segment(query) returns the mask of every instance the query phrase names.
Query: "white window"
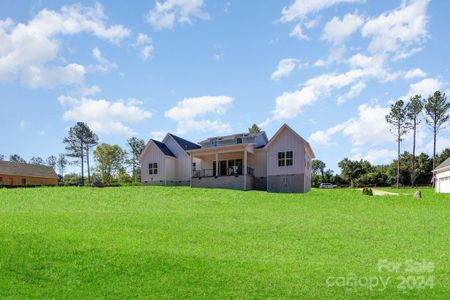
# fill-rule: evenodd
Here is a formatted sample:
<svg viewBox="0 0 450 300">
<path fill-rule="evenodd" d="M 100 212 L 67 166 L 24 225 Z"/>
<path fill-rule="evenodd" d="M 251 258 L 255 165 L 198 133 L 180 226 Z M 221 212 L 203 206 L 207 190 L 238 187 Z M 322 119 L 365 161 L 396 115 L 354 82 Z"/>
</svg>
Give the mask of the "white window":
<svg viewBox="0 0 450 300">
<path fill-rule="evenodd" d="M 284 152 L 278 152 L 278 166 L 281 167 L 288 166 L 292 166 L 293 164 L 293 151 L 288 151 Z"/>
<path fill-rule="evenodd" d="M 285 152 L 278 152 L 278 166 L 280 167 L 284 167 L 285 165 Z"/>
<path fill-rule="evenodd" d="M 157 175 L 158 173 L 158 164 L 156 163 L 149 163 L 149 174 L 152 175 Z"/>
<path fill-rule="evenodd" d="M 286 154 L 286 166 L 292 166 L 293 164 L 293 151 L 287 151 Z"/>
<path fill-rule="evenodd" d="M 192 164 L 192 170 L 195 171 L 196 171 L 196 164 L 194 161 Z"/>
<path fill-rule="evenodd" d="M 242 144 L 243 141 L 242 138 L 236 138 L 236 144 Z"/>
</svg>

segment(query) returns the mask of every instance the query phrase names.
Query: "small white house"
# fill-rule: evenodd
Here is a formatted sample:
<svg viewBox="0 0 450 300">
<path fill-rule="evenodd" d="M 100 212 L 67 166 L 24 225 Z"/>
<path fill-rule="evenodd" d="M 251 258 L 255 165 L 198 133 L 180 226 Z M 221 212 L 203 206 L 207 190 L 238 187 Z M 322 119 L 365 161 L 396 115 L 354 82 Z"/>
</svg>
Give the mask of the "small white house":
<svg viewBox="0 0 450 300">
<path fill-rule="evenodd" d="M 241 133 L 208 138 L 196 144 L 171 134 L 167 134 L 163 141 L 150 140 L 141 155 L 141 171 L 142 185 L 189 185 L 193 187 L 216 188 L 225 188 L 243 190 L 265 190 L 271 192 L 308 192 L 311 187 L 311 161 L 315 156 L 308 142 L 285 123 L 269 141 L 264 131 L 256 133 Z"/>
<path fill-rule="evenodd" d="M 450 157 L 449 157 L 442 163 L 433 170 L 435 181 L 435 191 L 438 193 L 450 193 Z"/>
</svg>

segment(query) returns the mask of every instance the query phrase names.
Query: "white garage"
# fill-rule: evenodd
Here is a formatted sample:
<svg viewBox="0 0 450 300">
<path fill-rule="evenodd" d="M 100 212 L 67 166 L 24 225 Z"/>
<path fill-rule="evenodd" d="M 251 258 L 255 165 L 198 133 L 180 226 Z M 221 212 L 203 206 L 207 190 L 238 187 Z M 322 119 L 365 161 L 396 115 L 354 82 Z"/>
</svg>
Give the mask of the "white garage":
<svg viewBox="0 0 450 300">
<path fill-rule="evenodd" d="M 435 177 L 435 191 L 438 193 L 450 193 L 450 158 L 447 158 L 446 160 L 433 170 Z"/>
</svg>

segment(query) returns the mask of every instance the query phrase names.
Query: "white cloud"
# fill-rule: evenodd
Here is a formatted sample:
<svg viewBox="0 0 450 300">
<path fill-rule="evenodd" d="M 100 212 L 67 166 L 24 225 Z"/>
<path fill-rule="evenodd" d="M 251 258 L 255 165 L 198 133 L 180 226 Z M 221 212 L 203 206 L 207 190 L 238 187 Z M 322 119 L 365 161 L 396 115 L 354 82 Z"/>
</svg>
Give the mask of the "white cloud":
<svg viewBox="0 0 450 300">
<path fill-rule="evenodd" d="M 126 103 L 122 101 L 110 101 L 103 99 L 94 99 L 82 97 L 78 98 L 67 96 L 61 96 L 57 99 L 66 109 L 63 117 L 65 120 L 86 122 L 96 132 L 100 134 L 116 134 L 127 137 L 137 134 L 124 123 L 135 123 L 140 122 L 152 116 L 150 112 L 146 111 L 141 108 L 142 102 L 135 99 L 129 99 Z"/>
<path fill-rule="evenodd" d="M 218 119 L 210 119 L 215 117 L 224 115 L 231 107 L 233 100 L 231 97 L 225 96 L 202 96 L 204 97 L 190 98 L 186 98 L 180 101 L 173 107 L 169 110 L 165 112 L 165 117 L 175 120 L 177 123 L 177 133 L 185 133 L 189 131 L 203 131 L 228 132 L 231 128 L 229 124 L 225 123 Z"/>
<path fill-rule="evenodd" d="M 152 38 L 149 36 L 145 34 L 141 33 L 139 33 L 135 43 L 134 42 L 133 47 L 137 48 L 141 48 L 139 54 L 142 60 L 147 60 L 151 55 L 154 49 L 153 42 Z"/>
<path fill-rule="evenodd" d="M 320 21 L 319 17 L 314 19 L 310 20 L 306 22 L 305 21 L 305 26 L 307 29 L 311 29 L 317 27 L 319 25 Z"/>
<path fill-rule="evenodd" d="M 345 125 L 346 124 L 339 124 L 325 130 L 320 130 L 315 132 L 311 134 L 310 138 L 308 139 L 310 143 L 314 146 L 324 146 L 334 144 L 336 143 L 332 142 L 331 141 L 331 140 L 335 134 L 341 131 Z"/>
<path fill-rule="evenodd" d="M 76 90 L 72 92 L 73 94 L 81 96 L 92 96 L 100 92 L 101 92 L 101 88 L 99 86 L 95 85 L 91 86 L 82 86 L 80 87 Z"/>
<path fill-rule="evenodd" d="M 385 149 L 369 149 L 365 155 L 363 155 L 359 153 L 354 154 L 351 158 L 353 160 L 359 160 L 361 159 L 366 160 L 373 164 L 386 164 L 391 163 L 394 158 L 396 158 L 397 154 L 395 150 Z"/>
<path fill-rule="evenodd" d="M 352 34 L 356 31 L 362 26 L 364 22 L 364 18 L 357 14 L 346 14 L 340 21 L 339 18 L 335 17 L 330 21 L 326 24 L 324 29 L 322 39 L 326 40 L 334 45 L 338 45 L 342 43 Z"/>
<path fill-rule="evenodd" d="M 450 137 L 448 136 L 442 136 L 442 133 L 441 135 L 437 137 L 436 144 L 436 153 L 439 153 L 443 151 L 444 149 L 449 148 L 450 142 Z M 430 154 L 431 158 L 432 156 L 434 143 L 432 137 L 428 140 L 430 141 L 422 148 L 424 149 L 418 149 L 419 151 L 423 151 Z"/>
<path fill-rule="evenodd" d="M 95 49 L 92 49 L 92 55 L 93 57 L 99 64 L 92 66 L 92 69 L 99 72 L 108 72 L 113 69 L 117 69 L 117 64 L 113 62 L 110 61 L 103 56 L 101 51 L 97 48 L 93 48 Z"/>
<path fill-rule="evenodd" d="M 21 120 L 19 124 L 20 129 L 23 130 L 24 130 L 31 125 L 31 122 L 25 120 Z"/>
<path fill-rule="evenodd" d="M 371 39 L 368 50 L 372 53 L 392 53 L 402 56 L 401 53 L 407 53 L 411 46 L 422 43 L 427 38 L 428 34 L 426 27 L 427 23 L 427 18 L 426 14 L 429 2 L 429 0 L 415 0 L 411 1 L 403 1 L 400 7 L 394 10 L 386 12 L 378 16 L 367 21 L 362 30 L 362 35 Z"/>
<path fill-rule="evenodd" d="M 410 87 L 408 93 L 403 97 L 401 98 L 406 99 L 408 99 L 413 96 L 418 95 L 420 95 L 426 98 L 431 95 L 436 91 L 441 89 L 443 85 L 442 82 L 436 79 L 432 78 L 427 78 L 413 84 L 410 84 Z"/>
<path fill-rule="evenodd" d="M 192 23 L 192 18 L 209 19 L 209 15 L 202 10 L 203 0 L 166 0 L 162 2 L 156 1 L 155 6 L 147 15 L 147 20 L 155 29 L 160 30 L 165 29 L 169 29 L 173 28 L 176 23 L 188 23 L 188 24 Z"/>
<path fill-rule="evenodd" d="M 391 108 L 378 105 L 373 105 L 363 104 L 358 107 L 358 116 L 355 118 L 351 118 L 344 122 L 322 131 L 317 131 L 310 136 L 310 141 L 319 145 L 325 145 L 329 144 L 334 136 L 339 133 L 346 137 L 349 137 L 353 146 L 358 146 L 366 144 L 375 145 L 392 141 L 393 137 L 389 131 L 389 125 L 385 120 L 385 116 Z"/>
<path fill-rule="evenodd" d="M 224 56 L 224 54 L 220 52 L 218 53 L 217 53 L 213 55 L 214 60 L 218 60 L 217 61 L 221 60 Z"/>
<path fill-rule="evenodd" d="M 29 87 L 36 88 L 52 88 L 60 85 L 81 84 L 84 80 L 84 78 L 86 71 L 85 67 L 83 65 L 75 64 L 70 64 L 64 67 L 60 66 L 33 66 L 25 67 L 22 71 L 22 75 L 21 79 L 23 84 Z"/>
<path fill-rule="evenodd" d="M 394 56 L 392 59 L 393 61 L 397 61 L 411 56 L 423 50 L 423 47 L 415 47 L 417 48 L 408 49 L 404 51 L 400 51 L 396 54 Z"/>
<path fill-rule="evenodd" d="M 412 69 L 406 72 L 405 73 L 404 75 L 405 79 L 411 79 L 423 77 L 427 76 L 427 73 L 423 71 L 423 70 L 419 68 L 414 68 L 416 69 Z"/>
<path fill-rule="evenodd" d="M 346 3 L 363 2 L 360 0 L 295 0 L 291 5 L 283 7 L 281 14 L 281 22 L 290 22 L 303 19 L 308 15 L 312 13 L 316 13 L 322 10 L 330 7 L 340 3 Z"/>
<path fill-rule="evenodd" d="M 389 131 L 389 126 L 385 119 L 385 115 L 389 113 L 390 107 L 383 107 L 379 105 L 373 105 L 363 104 L 358 107 L 358 118 L 352 118 L 345 122 L 342 131 L 342 135 L 349 137 L 354 145 L 371 144 L 379 144 L 392 141 L 393 137 Z"/>
<path fill-rule="evenodd" d="M 345 94 L 338 97 L 337 103 L 339 104 L 343 104 L 345 102 L 349 99 L 354 98 L 360 95 L 363 90 L 365 89 L 366 85 L 365 83 L 360 81 L 355 84 L 351 86 L 350 90 Z"/>
<path fill-rule="evenodd" d="M 58 84 L 65 84 L 78 83 L 84 73 L 81 65 L 73 63 L 63 66 L 48 66 L 47 64 L 58 57 L 61 43 L 58 37 L 65 35 L 73 35 L 85 32 L 113 43 L 118 43 L 130 34 L 129 30 L 121 25 L 106 25 L 106 17 L 100 4 L 97 4 L 93 7 L 86 7 L 78 5 L 63 6 L 59 12 L 46 9 L 42 10 L 27 23 L 15 23 L 10 19 L 0 21 L 0 81 L 13 81 L 19 76 L 25 76 L 23 83 L 38 87 L 41 82 L 43 86 L 54 86 Z M 50 84 L 46 77 L 55 78 L 55 74 L 68 75 L 71 79 L 59 78 L 54 84 Z"/>
<path fill-rule="evenodd" d="M 151 138 L 159 141 L 163 140 L 167 133 L 166 131 L 152 131 L 151 133 L 150 131 Z"/>
<path fill-rule="evenodd" d="M 384 70 L 384 61 L 383 57 L 370 57 L 359 54 L 350 58 L 349 63 L 351 67 L 349 71 L 339 74 L 333 73 L 323 74 L 312 78 L 306 81 L 299 90 L 291 92 L 285 92 L 276 98 L 275 109 L 270 117 L 260 124 L 263 127 L 274 121 L 284 119 L 291 119 L 295 117 L 301 112 L 303 108 L 313 103 L 319 99 L 328 96 L 334 91 L 372 77 L 381 80 L 391 80 L 396 77 Z M 350 92 L 350 96 L 357 94 L 363 88 L 362 83 L 355 86 L 353 92 Z"/>
<path fill-rule="evenodd" d="M 275 71 L 273 72 L 271 76 L 271 80 L 276 80 L 274 81 L 281 79 L 281 78 L 289 76 L 299 63 L 299 60 L 292 58 L 288 58 L 280 60 Z"/>
<path fill-rule="evenodd" d="M 302 28 L 300 24 L 297 24 L 289 34 L 290 37 L 294 37 L 300 40 L 309 40 L 309 37 L 303 33 L 303 32 Z"/>
</svg>

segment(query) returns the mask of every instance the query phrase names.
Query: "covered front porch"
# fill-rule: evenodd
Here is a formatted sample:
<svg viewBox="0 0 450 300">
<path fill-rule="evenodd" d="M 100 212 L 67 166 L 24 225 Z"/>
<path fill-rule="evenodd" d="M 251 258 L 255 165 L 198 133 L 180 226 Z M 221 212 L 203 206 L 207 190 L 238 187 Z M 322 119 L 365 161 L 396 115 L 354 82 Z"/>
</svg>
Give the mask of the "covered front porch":
<svg viewBox="0 0 450 300">
<path fill-rule="evenodd" d="M 252 165 L 254 152 L 253 144 L 237 144 L 233 145 L 196 149 L 190 151 L 192 165 L 191 186 L 193 187 L 228 188 L 242 190 L 246 190 L 253 189 L 254 176 L 254 169 Z"/>
</svg>

